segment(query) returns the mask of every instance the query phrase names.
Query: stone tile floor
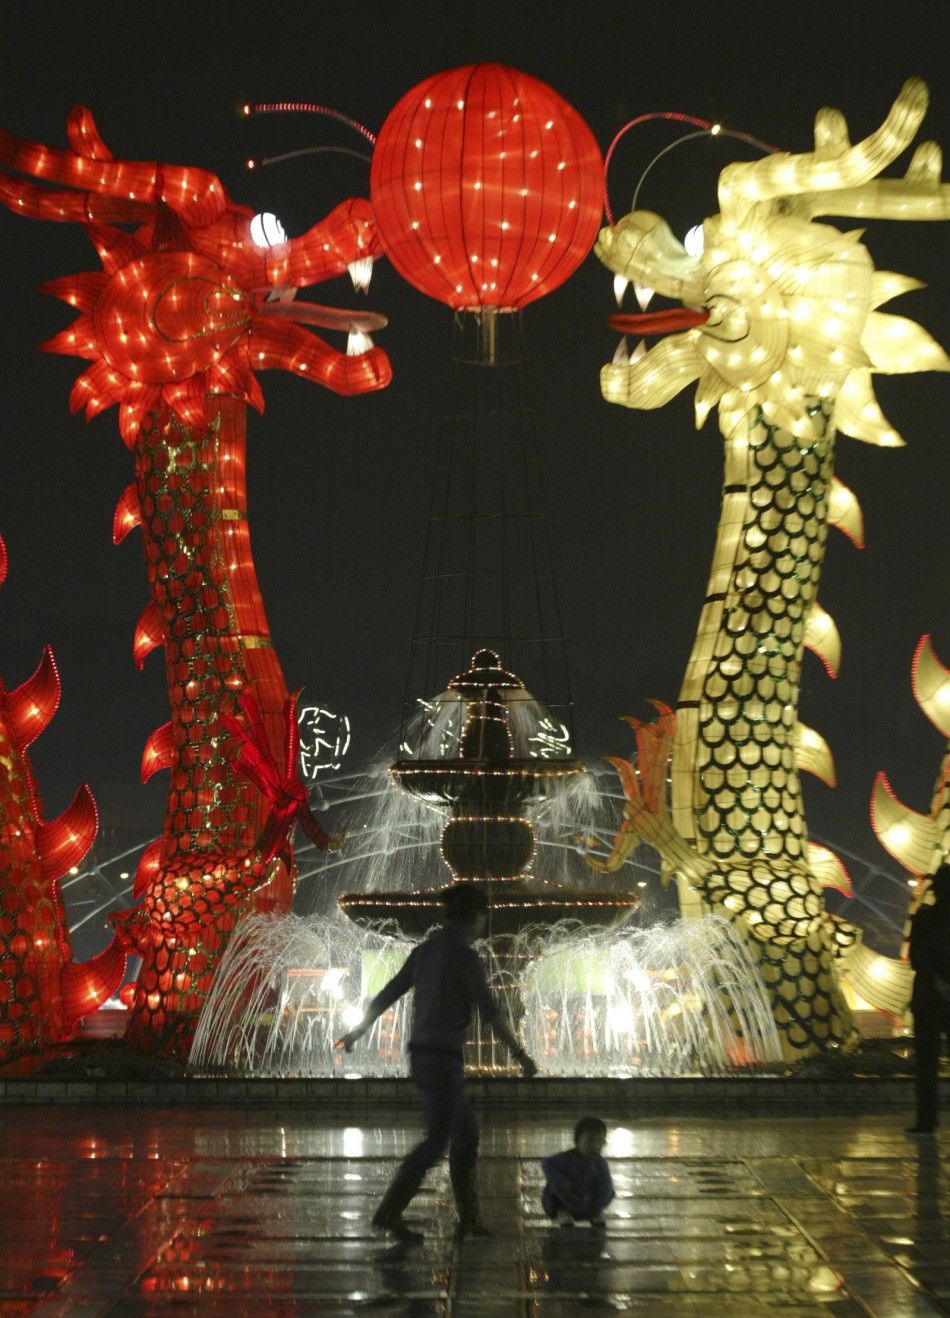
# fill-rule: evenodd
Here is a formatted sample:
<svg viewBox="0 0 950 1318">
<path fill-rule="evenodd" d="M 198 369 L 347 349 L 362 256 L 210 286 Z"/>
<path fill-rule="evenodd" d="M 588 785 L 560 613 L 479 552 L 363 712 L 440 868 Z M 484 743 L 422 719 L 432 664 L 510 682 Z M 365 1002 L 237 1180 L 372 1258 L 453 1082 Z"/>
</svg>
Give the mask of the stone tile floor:
<svg viewBox="0 0 950 1318">
<path fill-rule="evenodd" d="M 611 1118 L 608 1151 L 617 1192 L 606 1232 L 552 1229 L 540 1215 L 540 1157 L 569 1143 L 569 1118 L 525 1112 L 507 1119 L 495 1113 L 483 1130 L 481 1173 L 483 1211 L 496 1230 L 492 1241 L 455 1244 L 446 1168 L 434 1172 L 412 1210 L 427 1232 L 424 1246 L 408 1251 L 389 1249 L 370 1231 L 370 1215 L 396 1160 L 416 1139 L 416 1126 L 403 1113 L 335 1124 L 324 1114 L 209 1109 L 8 1107 L 0 1111 L 0 1314 L 135 1316 L 168 1312 L 239 1315 L 450 1314 L 481 1318 L 634 1312 L 662 1315 L 881 1315 L 950 1314 L 950 1176 L 939 1155 L 950 1153 L 950 1133 L 922 1143 L 906 1138 L 898 1115 L 655 1117 L 639 1121 Z"/>
</svg>

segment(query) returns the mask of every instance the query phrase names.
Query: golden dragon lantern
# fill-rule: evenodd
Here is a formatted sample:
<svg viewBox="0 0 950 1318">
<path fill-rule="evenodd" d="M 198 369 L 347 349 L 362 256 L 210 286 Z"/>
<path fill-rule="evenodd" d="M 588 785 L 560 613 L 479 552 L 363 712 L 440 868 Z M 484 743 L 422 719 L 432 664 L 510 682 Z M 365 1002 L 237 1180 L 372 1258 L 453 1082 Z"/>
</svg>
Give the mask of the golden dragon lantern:
<svg viewBox="0 0 950 1318">
<path fill-rule="evenodd" d="M 77 106 L 67 118 L 68 151 L 0 133 L 0 202 L 26 218 L 83 224 L 100 258 L 102 270 L 59 278 L 45 288 L 77 309 L 78 318 L 44 347 L 82 357 L 90 363 L 74 384 L 69 404 L 89 417 L 118 403 L 120 435 L 133 454 L 135 478 L 119 499 L 113 526 L 116 542 L 137 526 L 142 532 L 151 597 L 136 627 L 132 651 L 139 666 L 153 649 L 164 648 L 171 718 L 148 739 L 141 775 L 167 768 L 171 782 L 163 833 L 142 856 L 133 884 L 139 906 L 115 920 L 126 945 L 143 959 L 132 1002 L 128 1038 L 142 1046 L 187 1053 L 191 1031 L 227 936 L 245 908 L 289 910 L 294 869 L 289 848 L 275 845 L 274 801 L 287 803 L 285 774 L 273 769 L 274 800 L 255 779 L 234 772 L 235 743 L 227 725 L 250 695 L 271 766 L 285 759 L 288 695 L 266 620 L 251 553 L 246 496 L 246 406 L 264 407 L 255 372 L 277 367 L 347 396 L 387 386 L 391 364 L 366 332 L 385 325 L 383 316 L 294 301 L 297 290 L 350 271 L 354 284 L 364 281 L 378 247 L 372 211 L 366 200 L 349 199 L 300 237 L 287 239 L 279 225 L 262 226 L 250 208 L 232 202 L 217 177 L 199 168 L 113 158 L 87 109 Z M 305 325 L 349 332 L 345 350 L 335 349 Z"/>
<path fill-rule="evenodd" d="M 658 215 L 636 210 L 602 232 L 595 251 L 612 272 L 684 305 L 651 315 L 610 317 L 623 334 L 674 331 L 648 352 L 603 366 L 600 387 L 606 400 L 633 408 L 657 408 L 694 382 L 697 428 L 716 407 L 726 450 L 723 501 L 708 588 L 675 715 L 664 707 L 650 731 L 638 723 L 639 763 L 617 762 L 629 801 L 608 867 L 618 864 L 639 835 L 659 848 L 667 871 L 679 875 L 681 904 L 687 916 L 704 904 L 723 911 L 744 927 L 756 954 L 788 1056 L 848 1042 L 853 1029 L 834 960 L 856 947 L 856 931 L 832 927 L 823 911 L 822 888 L 848 884 L 841 862 L 808 839 L 799 776 L 803 769 L 834 783 L 834 762 L 824 738 L 798 721 L 800 670 L 806 646 L 835 674 L 841 648 L 836 626 L 816 601 L 828 526 L 837 526 L 860 544 L 863 520 L 855 496 L 834 476 L 835 432 L 886 447 L 904 443 L 877 406 L 871 374 L 949 369 L 950 360 L 929 335 L 910 320 L 876 310 L 883 302 L 921 285 L 910 277 L 876 270 L 860 235 L 815 221 L 821 215 L 932 221 L 950 217 L 950 186 L 941 182 L 941 151 L 933 141 L 920 144 L 903 179 L 878 177 L 912 142 L 929 103 L 925 84 L 912 78 L 904 86 L 879 130 L 853 145 L 841 112 L 825 108 L 817 114 L 813 153 L 775 153 L 755 162 L 730 164 L 719 174 L 719 213 L 704 221 L 702 254 L 690 255 Z M 672 812 L 657 785 L 666 779 L 669 754 Z"/>
</svg>

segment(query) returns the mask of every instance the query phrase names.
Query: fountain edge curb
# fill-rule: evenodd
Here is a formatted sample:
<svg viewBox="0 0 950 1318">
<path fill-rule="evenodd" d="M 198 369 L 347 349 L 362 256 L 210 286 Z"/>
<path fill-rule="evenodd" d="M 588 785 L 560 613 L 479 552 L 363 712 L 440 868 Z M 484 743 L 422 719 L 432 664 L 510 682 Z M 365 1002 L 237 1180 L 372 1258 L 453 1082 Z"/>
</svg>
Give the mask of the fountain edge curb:
<svg viewBox="0 0 950 1318">
<path fill-rule="evenodd" d="M 868 1076 L 843 1080 L 775 1077 L 596 1078 L 553 1077 L 530 1081 L 517 1078 L 470 1079 L 467 1088 L 482 1113 L 531 1107 L 540 1112 L 549 1109 L 633 1110 L 645 1117 L 686 1108 L 770 1112 L 801 1109 L 870 1110 L 913 1107 L 914 1095 L 913 1078 Z M 272 1079 L 196 1078 L 152 1081 L 0 1079 L 0 1106 L 31 1105 L 231 1106 L 249 1108 L 307 1108 L 329 1114 L 367 1108 L 413 1111 L 417 1102 L 416 1090 L 408 1079 L 383 1077 Z M 941 1106 L 950 1108 L 950 1076 L 940 1080 Z"/>
</svg>

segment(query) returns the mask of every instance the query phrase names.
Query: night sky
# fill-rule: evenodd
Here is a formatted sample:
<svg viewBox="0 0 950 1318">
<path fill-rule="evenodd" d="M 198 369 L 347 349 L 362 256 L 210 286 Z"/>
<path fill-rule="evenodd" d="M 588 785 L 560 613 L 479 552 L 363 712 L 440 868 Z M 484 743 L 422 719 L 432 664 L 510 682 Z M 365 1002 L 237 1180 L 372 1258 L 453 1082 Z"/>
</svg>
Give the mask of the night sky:
<svg viewBox="0 0 950 1318">
<path fill-rule="evenodd" d="M 300 233 L 348 195 L 368 195 L 368 166 L 347 156 L 322 154 L 247 173 L 245 159 L 323 143 L 361 149 L 361 139 L 327 120 L 301 116 L 240 117 L 244 100 L 308 99 L 339 108 L 376 130 L 399 95 L 430 72 L 478 60 L 502 60 L 548 81 L 585 116 L 604 150 L 622 123 L 649 110 L 682 109 L 796 151 L 811 149 L 813 113 L 824 103 L 843 109 L 854 140 L 877 128 L 906 76 L 922 75 L 935 99 L 920 135 L 950 142 L 950 100 L 936 6 L 837 3 L 386 6 L 228 6 L 220 4 L 43 4 L 3 7 L 0 125 L 22 136 L 66 146 L 65 115 L 74 103 L 88 104 L 115 156 L 199 165 L 217 172 L 234 199 L 278 214 L 290 234 Z M 168 717 L 161 653 L 135 670 L 130 639 L 148 594 L 138 535 L 112 547 L 112 508 L 133 473 L 113 408 L 88 424 L 66 406 L 80 360 L 37 353 L 36 346 L 73 319 L 65 304 L 36 292 L 44 280 L 100 266 L 80 227 L 25 221 L 1 212 L 0 525 L 11 563 L 0 597 L 0 674 L 13 687 L 33 670 L 45 641 L 53 644 L 64 684 L 61 710 L 33 751 L 48 814 L 62 810 L 81 779 L 93 786 L 105 827 L 150 838 L 162 827 L 165 775 L 141 787 L 137 770 L 145 737 Z M 450 336 L 451 312 L 408 287 L 385 261 L 375 271 L 368 303 L 391 318 L 377 341 L 389 350 L 396 377 L 386 392 L 345 400 L 277 371 L 262 375 L 266 414 L 249 413 L 250 522 L 258 577 L 288 686 L 305 685 L 308 698 L 349 714 L 356 732 L 347 767 L 364 764 L 399 721 Z M 524 313 L 572 674 L 579 753 L 589 758 L 632 748 L 621 714 L 645 715 L 649 696 L 675 702 L 704 594 L 720 501 L 722 443 L 714 415 L 695 433 L 691 388 L 657 413 L 630 412 L 602 402 L 597 372 L 617 343 L 604 318 L 615 308 L 609 275 L 591 255 L 569 282 Z M 883 767 L 907 804 L 926 811 L 941 753 L 940 738 L 912 700 L 909 666 L 917 638 L 928 630 L 948 663 L 946 486 L 950 377 L 924 374 L 879 381 L 878 399 L 908 446 L 895 452 L 840 438 L 837 471 L 863 504 L 868 546 L 862 553 L 832 530 L 819 599 L 839 624 L 844 650 L 841 677 L 833 683 L 814 656 L 806 656 L 799 716 L 829 740 L 840 774 L 837 790 L 806 780 L 811 832 L 894 869 L 870 831 L 867 804 L 874 773 Z M 947 344 L 947 226 L 873 223 L 866 240 L 878 267 L 917 276 L 929 287 L 892 304 Z M 716 209 L 714 186 L 721 165 L 756 153 L 725 138 L 689 143 L 665 156 L 645 181 L 639 205 L 660 212 L 679 233 Z M 622 215 L 642 169 L 679 131 L 666 123 L 628 133 L 610 169 L 611 201 Z M 303 295 L 351 306 L 356 296 L 344 279 Z"/>
</svg>

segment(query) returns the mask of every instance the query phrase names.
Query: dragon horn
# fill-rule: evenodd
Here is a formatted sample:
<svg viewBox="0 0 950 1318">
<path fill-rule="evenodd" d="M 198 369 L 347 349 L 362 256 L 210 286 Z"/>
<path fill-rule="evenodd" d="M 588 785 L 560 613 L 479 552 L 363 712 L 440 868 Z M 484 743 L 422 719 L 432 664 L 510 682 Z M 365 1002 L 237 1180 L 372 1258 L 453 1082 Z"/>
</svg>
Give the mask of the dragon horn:
<svg viewBox="0 0 950 1318">
<path fill-rule="evenodd" d="M 226 193 L 215 175 L 202 169 L 159 163 L 95 159 L 31 141 L 0 130 L 0 164 L 12 170 L 73 188 L 123 198 L 152 206 L 160 200 L 173 206 L 187 225 L 203 226 L 219 218 L 226 208 Z M 77 107 L 73 115 L 81 116 L 83 107 Z"/>
</svg>

